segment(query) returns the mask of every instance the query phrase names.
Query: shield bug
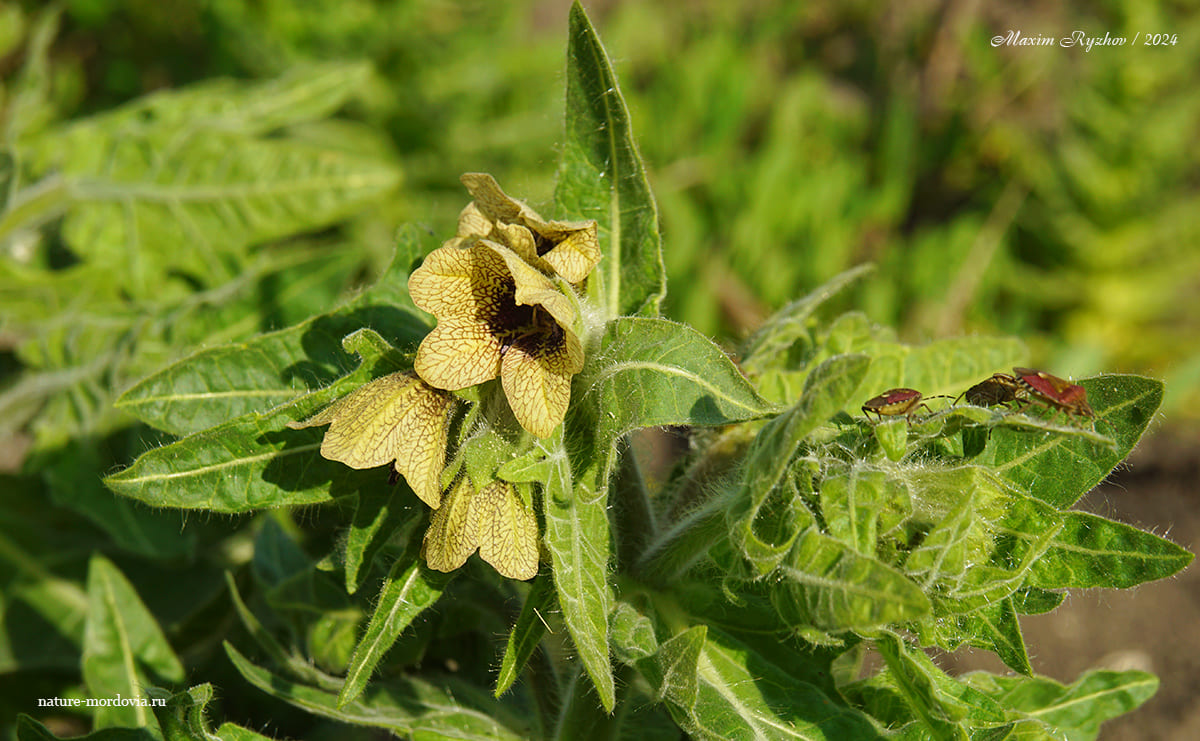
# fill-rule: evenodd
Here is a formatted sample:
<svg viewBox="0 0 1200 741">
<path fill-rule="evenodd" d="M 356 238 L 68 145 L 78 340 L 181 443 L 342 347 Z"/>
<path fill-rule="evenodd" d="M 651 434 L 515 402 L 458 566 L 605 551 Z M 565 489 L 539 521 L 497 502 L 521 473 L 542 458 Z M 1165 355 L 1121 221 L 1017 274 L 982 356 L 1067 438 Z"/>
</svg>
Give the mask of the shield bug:
<svg viewBox="0 0 1200 741">
<path fill-rule="evenodd" d="M 1055 410 L 1065 412 L 1069 415 L 1083 416 L 1091 418 L 1095 416 L 1086 399 L 1086 390 L 1081 386 L 1043 371 L 1025 368 L 1013 368 L 1017 383 L 1028 393 L 1031 399 Z"/>
<path fill-rule="evenodd" d="M 965 397 L 967 403 L 975 406 L 986 407 L 993 406 L 998 404 L 1007 406 L 1009 402 L 1024 401 L 1018 396 L 1025 390 L 1014 377 L 1003 373 L 995 373 L 989 378 L 971 387 L 957 397 L 954 402 Z"/>
<path fill-rule="evenodd" d="M 883 416 L 909 416 L 918 409 L 927 408 L 921 399 L 926 398 L 949 398 L 940 396 L 928 397 L 923 397 L 922 393 L 914 389 L 906 388 L 894 388 L 866 401 L 861 408 L 863 412 L 869 419 L 871 413 L 875 413 L 881 422 Z"/>
</svg>

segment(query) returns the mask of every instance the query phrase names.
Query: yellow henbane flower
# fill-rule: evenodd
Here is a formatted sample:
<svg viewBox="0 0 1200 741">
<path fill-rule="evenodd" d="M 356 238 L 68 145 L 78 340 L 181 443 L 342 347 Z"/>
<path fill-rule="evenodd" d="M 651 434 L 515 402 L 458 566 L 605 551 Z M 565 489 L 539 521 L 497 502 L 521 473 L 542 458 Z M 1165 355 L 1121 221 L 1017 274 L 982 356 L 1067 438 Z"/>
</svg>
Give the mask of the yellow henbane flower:
<svg viewBox="0 0 1200 741">
<path fill-rule="evenodd" d="M 581 343 L 572 328 L 577 315 L 569 299 L 548 278 L 510 249 L 488 240 L 478 239 L 463 243 L 446 245 L 432 252 L 409 278 L 409 291 L 414 304 L 437 317 L 439 323 L 422 341 L 415 359 L 415 372 L 427 383 L 438 388 L 454 390 L 470 387 L 499 376 L 514 416 L 527 431 L 542 437 L 548 436 L 562 422 L 569 402 L 571 377 L 582 369 L 584 358 Z"/>
<path fill-rule="evenodd" d="M 459 479 L 447 495 L 443 506 L 434 511 L 422 545 L 422 552 L 429 567 L 439 571 L 448 572 L 459 568 L 477 548 L 482 559 L 493 566 L 502 576 L 526 581 L 536 575 L 538 568 L 538 534 L 536 518 L 509 483 L 494 480 L 476 493 L 465 475 Z"/>
<path fill-rule="evenodd" d="M 598 264 L 601 255 L 595 220 L 575 222 L 545 221 L 527 205 L 506 195 L 492 176 L 485 173 L 466 173 L 460 178 L 474 199 L 460 215 L 457 237 L 467 239 L 478 237 L 500 243 L 510 248 L 528 263 L 548 275 L 558 274 L 572 284 L 580 283 Z"/>
<path fill-rule="evenodd" d="M 365 384 L 304 421 L 288 423 L 290 428 L 297 429 L 330 424 L 321 445 L 321 455 L 327 459 L 341 462 L 354 469 L 367 469 L 393 462 L 396 471 L 403 476 L 420 499 L 434 509 L 441 504 L 441 478 L 447 443 L 447 413 L 452 400 L 450 395 L 426 384 L 413 372 L 397 372 Z"/>
</svg>

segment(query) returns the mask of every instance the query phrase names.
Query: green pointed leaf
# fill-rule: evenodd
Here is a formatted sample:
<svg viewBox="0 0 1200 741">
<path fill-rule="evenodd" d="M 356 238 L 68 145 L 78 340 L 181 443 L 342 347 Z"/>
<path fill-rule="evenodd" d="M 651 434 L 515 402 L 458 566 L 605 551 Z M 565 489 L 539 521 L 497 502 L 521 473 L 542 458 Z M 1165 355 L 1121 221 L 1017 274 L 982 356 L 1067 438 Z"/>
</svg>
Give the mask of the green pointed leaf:
<svg viewBox="0 0 1200 741">
<path fill-rule="evenodd" d="M 235 512 L 321 502 L 356 491 L 361 484 L 378 478 L 379 472 L 357 471 L 318 455 L 324 431 L 320 428 L 288 429 L 287 423 L 303 419 L 366 382 L 404 367 L 404 358 L 371 330 L 362 329 L 345 338 L 344 347 L 363 356 L 359 368 L 335 382 L 292 403 L 263 413 L 251 413 L 142 454 L 130 467 L 105 479 L 105 484 L 118 493 L 156 506 Z"/>
<path fill-rule="evenodd" d="M 544 544 L 551 556 L 556 592 L 566 625 L 583 664 L 595 687 L 602 705 L 611 713 L 615 702 L 615 690 L 609 657 L 608 618 L 614 596 L 607 581 L 611 547 L 605 491 L 595 491 L 587 480 L 575 481 L 565 452 L 552 456 L 551 476 L 545 481 L 542 499 L 545 523 Z M 562 446 L 561 427 L 553 441 L 558 448 Z"/>
<path fill-rule="evenodd" d="M 402 737 L 491 739 L 517 741 L 530 738 L 529 717 L 494 700 L 486 692 L 451 678 L 444 678 L 435 684 L 415 678 L 404 678 L 371 683 L 359 698 L 343 706 L 339 705 L 335 693 L 289 680 L 253 664 L 231 645 L 224 643 L 226 653 L 242 677 L 259 689 L 308 712 L 341 722 L 388 730 Z"/>
<path fill-rule="evenodd" d="M 1094 738 L 1103 722 L 1133 710 L 1154 695 L 1159 685 L 1158 678 L 1151 674 L 1139 671 L 1093 671 L 1085 674 L 1073 684 L 1066 686 L 1046 677 L 1005 677 L 978 672 L 966 675 L 964 680 L 980 691 L 989 694 L 1000 703 L 1024 717 L 1040 721 L 1073 737 Z"/>
<path fill-rule="evenodd" d="M 345 684 L 338 695 L 338 707 L 342 708 L 359 697 L 367 685 L 373 671 L 400 635 L 422 611 L 430 607 L 439 599 L 446 586 L 455 574 L 432 571 L 422 562 L 414 547 L 406 556 L 395 563 L 385 581 L 366 631 L 355 648 L 346 677 Z"/>
<path fill-rule="evenodd" d="M 1051 589 L 1071 587 L 1090 588 L 1126 588 L 1172 575 L 1186 567 L 1194 557 L 1191 552 L 1169 541 L 1126 524 L 1112 521 L 1090 513 L 1067 512 L 1062 526 L 1043 555 L 1033 563 L 1027 582 L 1029 586 Z"/>
<path fill-rule="evenodd" d="M 138 382 L 118 399 L 117 405 L 150 425 L 180 436 L 206 429 L 252 412 L 265 410 L 294 399 L 311 390 L 331 383 L 354 363 L 342 339 L 363 327 L 373 327 L 401 348 L 411 352 L 430 327 L 408 298 L 407 277 L 414 261 L 433 247 L 430 236 L 412 227 L 403 230 L 391 266 L 372 288 L 330 313 L 314 317 L 292 327 L 261 335 L 246 341 L 199 351 Z"/>
<path fill-rule="evenodd" d="M 916 627 L 922 645 L 936 645 L 948 651 L 958 650 L 963 644 L 992 651 L 1008 666 L 1015 671 L 1027 675 L 1032 675 L 1032 667 L 1028 656 L 1012 596 L 968 612 L 945 614 L 936 600 L 934 615 L 920 621 Z"/>
<path fill-rule="evenodd" d="M 357 491 L 363 483 L 381 478 L 366 471 L 353 471 L 342 464 L 320 458 L 321 430 L 288 430 L 286 424 L 306 415 L 285 409 L 265 414 L 251 414 L 143 454 L 128 468 L 105 479 L 105 484 L 117 493 L 156 506 L 232 513 L 322 502 Z M 316 392 L 325 403 L 343 394 Z M 333 387 L 348 393 L 350 384 Z"/>
<path fill-rule="evenodd" d="M 1136 445 L 1161 402 L 1164 384 L 1156 380 L 1130 375 L 1105 375 L 1078 382 L 1087 390 L 1088 399 L 1096 415 L 1095 428 L 1116 442 L 1115 449 L 1084 438 L 997 428 L 993 430 L 991 442 L 974 462 L 989 466 L 1019 489 L 1060 508 L 1068 507 L 1103 479 Z"/>
<path fill-rule="evenodd" d="M 657 208 L 631 131 L 628 112 L 604 48 L 581 5 L 576 1 L 570 12 L 570 21 L 566 92 L 566 127 L 555 197 L 559 217 L 596 220 L 604 254 L 599 265 L 589 278 L 589 292 L 610 318 L 627 314 L 657 315 L 666 286 L 659 238 Z"/>
<path fill-rule="evenodd" d="M 147 689 L 152 683 L 145 671 L 149 670 L 156 677 L 177 683 L 183 681 L 184 670 L 154 617 L 142 602 L 134 588 L 115 565 L 97 553 L 89 562 L 88 583 L 88 612 L 83 644 L 82 673 L 90 695 L 96 698 L 148 698 Z M 106 705 L 97 710 L 93 720 L 98 728 L 121 726 L 148 728 L 156 735 L 160 734 L 158 722 L 149 706 L 133 705 Z"/>
<path fill-rule="evenodd" d="M 726 355 L 710 340 L 688 326 L 661 319 L 624 317 L 607 323 L 598 348 L 588 359 L 573 387 L 584 391 L 572 404 L 595 409 L 597 437 L 600 444 L 609 444 L 625 433 L 635 429 L 664 425 L 712 426 L 753 419 L 764 415 L 771 410 Z"/>
<path fill-rule="evenodd" d="M 697 693 L 695 702 L 688 708 L 672 707 L 673 717 L 695 738 L 719 740 L 730 739 L 873 739 L 881 736 L 865 716 L 836 702 L 811 684 L 791 676 L 759 654 L 727 634 L 710 626 L 697 662 Z"/>
<path fill-rule="evenodd" d="M 930 612 L 930 603 L 919 587 L 900 573 L 873 558 L 860 555 L 844 544 L 828 537 L 813 528 L 800 535 L 779 571 L 783 579 L 772 589 L 772 600 L 783 619 L 790 625 L 809 625 L 825 631 L 859 630 L 922 617 Z"/>
<path fill-rule="evenodd" d="M 543 616 L 554 609 L 555 588 L 553 579 L 549 573 L 541 573 L 535 579 L 529 592 L 526 596 L 521 612 L 508 637 L 496 683 L 495 696 L 498 697 L 507 691 L 514 683 L 540 643 L 546 631 L 546 624 Z"/>
<path fill-rule="evenodd" d="M 545 459 L 564 475 L 550 474 L 552 496 L 547 497 L 547 546 L 560 559 L 595 570 L 590 576 L 582 577 L 575 565 L 571 569 L 574 587 L 594 592 L 607 580 L 607 562 L 611 546 L 607 524 L 606 501 L 609 479 L 616 461 L 616 445 L 620 436 L 637 428 L 672 424 L 717 425 L 763 416 L 770 410 L 727 357 L 709 340 L 688 327 L 659 319 L 626 317 L 609 322 L 597 350 L 592 352 L 572 388 L 585 390 L 574 399 L 567 423 L 573 438 L 588 441 L 571 449 L 571 462 L 556 459 L 552 452 Z M 577 642 L 576 630 L 589 630 L 589 642 L 607 625 L 607 599 L 596 598 L 589 619 L 566 620 Z M 564 599 L 559 560 L 555 560 L 556 581 L 564 616 L 590 601 Z M 590 676 L 608 667 L 607 641 L 591 654 L 595 667 L 589 669 Z M 569 542 L 574 533 L 592 546 L 584 549 Z M 603 551 L 588 552 L 604 543 Z M 572 480 L 571 471 L 580 472 Z"/>
<path fill-rule="evenodd" d="M 1012 596 L 992 605 L 962 616 L 954 616 L 960 630 L 974 636 L 969 643 L 974 646 L 991 650 L 1010 668 L 1019 673 L 1029 676 L 1034 672 L 1028 655 L 1018 619 L 1018 612 L 1014 606 L 1014 600 Z"/>
</svg>

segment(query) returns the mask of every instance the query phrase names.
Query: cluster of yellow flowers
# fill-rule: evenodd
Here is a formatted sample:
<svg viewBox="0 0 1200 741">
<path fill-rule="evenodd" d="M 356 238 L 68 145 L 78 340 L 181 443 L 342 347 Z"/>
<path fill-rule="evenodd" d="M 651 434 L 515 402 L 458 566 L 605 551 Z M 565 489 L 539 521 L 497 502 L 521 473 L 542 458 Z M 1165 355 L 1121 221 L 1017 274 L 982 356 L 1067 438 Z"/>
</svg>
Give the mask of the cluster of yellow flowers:
<svg viewBox="0 0 1200 741">
<path fill-rule="evenodd" d="M 423 554 L 429 567 L 443 571 L 457 569 L 475 550 L 504 576 L 526 580 L 536 574 L 538 559 L 537 523 L 534 513 L 510 483 L 494 480 L 477 487 L 462 473 L 443 498 L 441 480 L 445 462 L 450 415 L 455 406 L 453 392 L 498 378 L 515 419 L 532 435 L 547 437 L 562 423 L 569 403 L 571 378 L 583 368 L 584 352 L 576 330 L 576 306 L 567 292 L 582 283 L 601 259 L 595 222 L 547 222 L 525 204 L 507 196 L 491 175 L 470 172 L 461 178 L 474 200 L 460 214 L 456 236 L 428 255 L 409 280 L 409 291 L 415 305 L 437 317 L 437 325 L 420 344 L 412 372 L 400 372 L 374 380 L 292 428 L 329 425 L 321 447 L 323 457 L 360 469 L 392 463 L 418 496 L 434 510 L 423 544 Z"/>
</svg>

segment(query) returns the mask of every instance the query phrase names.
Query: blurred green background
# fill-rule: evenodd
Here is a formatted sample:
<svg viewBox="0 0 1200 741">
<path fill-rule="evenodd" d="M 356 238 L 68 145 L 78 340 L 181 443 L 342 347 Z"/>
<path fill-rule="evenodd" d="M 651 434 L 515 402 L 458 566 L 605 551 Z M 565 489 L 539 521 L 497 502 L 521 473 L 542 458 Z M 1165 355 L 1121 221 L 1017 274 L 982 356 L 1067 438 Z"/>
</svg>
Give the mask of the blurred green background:
<svg viewBox="0 0 1200 741">
<path fill-rule="evenodd" d="M 1003 9 L 975 2 L 879 4 L 867 2 L 595 2 L 587 4 L 615 62 L 659 203 L 669 278 L 668 313 L 733 346 L 774 309 L 856 263 L 873 261 L 879 269 L 842 300 L 914 341 L 961 333 L 1014 333 L 1030 343 L 1033 363 L 1064 376 L 1128 370 L 1167 379 L 1167 414 L 1196 419 L 1200 405 L 1200 158 L 1200 89 L 1191 83 L 1200 64 L 1200 18 L 1185 3 L 1038 4 Z M 485 170 L 535 206 L 550 203 L 560 128 L 567 0 L 488 2 L 332 0 L 64 0 L 60 29 L 51 36 L 44 74 L 51 85 L 38 113 L 45 126 L 103 112 L 149 92 L 224 76 L 246 80 L 269 80 L 313 61 L 369 60 L 374 73 L 336 117 L 309 126 L 301 134 L 325 145 L 384 157 L 403 174 L 397 189 L 322 233 L 361 248 L 358 266 L 344 264 L 315 295 L 324 302 L 371 279 L 386 263 L 396 226 L 409 221 L 445 234 L 466 197 L 456 178 L 462 171 Z M 5 2 L 0 20 L 0 66 L 9 82 L 28 54 L 43 3 Z M 1173 45 L 1092 48 L 993 46 L 991 39 L 1014 29 L 1030 36 L 1172 34 Z M 49 239 L 31 249 L 8 240 L 4 259 L 51 270 L 65 263 Z M 4 326 L 8 384 L 28 362 L 15 350 L 39 324 L 26 320 Z M 294 317 L 279 311 L 259 318 L 260 330 Z M 188 350 L 181 345 L 159 354 L 162 361 Z"/>
</svg>

